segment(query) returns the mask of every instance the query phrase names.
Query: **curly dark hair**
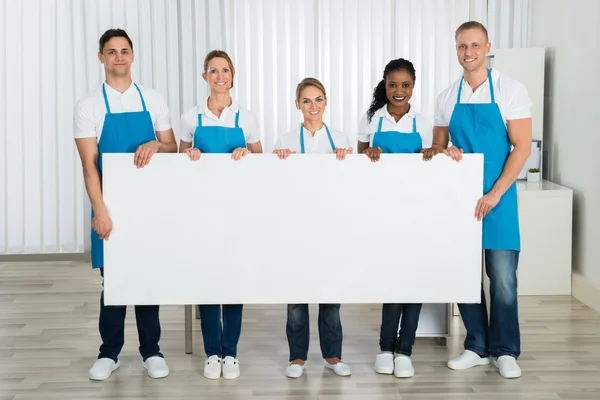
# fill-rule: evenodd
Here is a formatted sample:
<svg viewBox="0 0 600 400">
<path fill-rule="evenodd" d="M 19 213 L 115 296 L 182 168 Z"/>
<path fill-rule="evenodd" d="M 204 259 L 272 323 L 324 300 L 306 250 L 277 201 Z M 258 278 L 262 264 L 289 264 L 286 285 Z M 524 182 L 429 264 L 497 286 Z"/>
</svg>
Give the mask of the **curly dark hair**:
<svg viewBox="0 0 600 400">
<path fill-rule="evenodd" d="M 389 62 L 384 69 L 383 78 L 374 89 L 372 102 L 367 112 L 367 117 L 369 124 L 376 111 L 388 103 L 385 86 L 385 82 L 389 74 L 394 71 L 405 70 L 412 76 L 413 80 L 416 80 L 416 73 L 413 65 L 410 61 L 400 58 Z"/>
</svg>

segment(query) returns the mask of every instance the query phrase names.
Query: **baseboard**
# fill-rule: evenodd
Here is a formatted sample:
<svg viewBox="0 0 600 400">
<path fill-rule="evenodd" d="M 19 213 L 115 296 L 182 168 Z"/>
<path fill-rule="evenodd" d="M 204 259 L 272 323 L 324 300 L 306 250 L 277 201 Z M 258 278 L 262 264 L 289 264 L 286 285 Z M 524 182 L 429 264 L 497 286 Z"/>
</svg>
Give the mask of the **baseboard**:
<svg viewBox="0 0 600 400">
<path fill-rule="evenodd" d="M 578 273 L 572 273 L 572 295 L 583 303 L 589 307 L 599 312 L 600 312 L 600 284 L 595 282 L 588 278 Z"/>
<path fill-rule="evenodd" d="M 91 259 L 90 251 L 82 253 L 64 253 L 42 254 L 22 254 L 0 255 L 0 262 L 35 262 L 58 261 L 72 261 L 89 262 Z"/>
</svg>

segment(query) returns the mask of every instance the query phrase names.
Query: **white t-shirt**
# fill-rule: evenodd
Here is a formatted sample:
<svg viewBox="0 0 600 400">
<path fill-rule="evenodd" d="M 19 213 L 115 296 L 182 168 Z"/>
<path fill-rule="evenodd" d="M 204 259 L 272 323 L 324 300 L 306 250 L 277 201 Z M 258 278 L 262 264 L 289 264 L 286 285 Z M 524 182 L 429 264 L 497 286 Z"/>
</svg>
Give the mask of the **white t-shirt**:
<svg viewBox="0 0 600 400">
<path fill-rule="evenodd" d="M 107 112 L 102 90 L 102 84 L 98 88 L 79 100 L 76 104 L 74 114 L 74 135 L 75 139 L 82 138 L 97 137 L 98 142 L 100 139 L 104 122 L 105 116 Z M 171 129 L 170 112 L 167 104 L 164 99 L 156 90 L 142 86 L 138 84 L 146 105 L 146 109 L 150 114 L 155 132 L 161 132 Z M 123 94 L 106 84 L 105 88 L 110 108 L 111 113 L 136 112 L 143 111 L 142 103 L 138 91 L 133 83 Z"/>
<path fill-rule="evenodd" d="M 207 107 L 208 96 L 205 101 L 184 112 L 181 117 L 181 140 L 185 142 L 193 142 L 194 133 L 198 124 L 198 114 L 202 114 L 202 126 L 219 126 L 232 128 L 235 127 L 236 112 L 240 111 L 238 126 L 243 130 L 245 137 L 247 143 L 256 143 L 260 141 L 260 131 L 258 121 L 250 111 L 240 107 L 236 101 L 232 99 L 232 104 L 223 110 L 219 118 Z"/>
<path fill-rule="evenodd" d="M 397 122 L 387 109 L 387 104 L 376 111 L 369 124 L 366 112 L 363 116 L 359 124 L 358 133 L 358 142 L 368 143 L 372 146 L 374 134 L 378 131 L 379 118 L 383 116 L 381 131 L 395 131 L 401 134 L 412 133 L 413 129 L 413 121 L 416 117 L 417 131 L 421 136 L 423 148 L 431 147 L 433 136 L 433 125 L 430 119 L 424 115 L 415 111 L 413 107 Z"/>
<path fill-rule="evenodd" d="M 323 127 L 315 132 L 314 136 L 306 129 L 302 129 L 304 138 L 305 154 L 321 154 L 334 153 L 324 124 Z M 300 130 L 300 123 L 296 128 L 291 131 L 279 136 L 274 148 L 275 150 L 282 149 L 288 149 L 301 155 Z M 335 148 L 343 148 L 347 149 L 351 147 L 347 136 L 343 133 L 329 127 L 328 126 Z"/>
<path fill-rule="evenodd" d="M 513 120 L 531 117 L 531 107 L 532 103 L 525 86 L 519 82 L 496 70 L 492 70 L 491 74 L 494 91 L 495 100 L 499 108 L 505 124 L 507 120 Z M 457 99 L 459 86 L 462 79 L 458 78 L 451 86 L 446 89 L 438 96 L 435 113 L 435 126 L 445 127 L 449 125 L 450 121 Z M 469 103 L 474 104 L 491 102 L 489 79 L 482 83 L 474 93 L 472 89 L 465 80 L 462 84 L 461 103 Z"/>
</svg>

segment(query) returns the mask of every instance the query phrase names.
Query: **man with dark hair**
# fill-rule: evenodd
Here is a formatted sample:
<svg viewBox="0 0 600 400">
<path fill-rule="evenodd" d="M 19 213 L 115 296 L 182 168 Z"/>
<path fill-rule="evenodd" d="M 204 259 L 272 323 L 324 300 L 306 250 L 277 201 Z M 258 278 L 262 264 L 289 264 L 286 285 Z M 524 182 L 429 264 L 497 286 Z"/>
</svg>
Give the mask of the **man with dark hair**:
<svg viewBox="0 0 600 400">
<path fill-rule="evenodd" d="M 520 248 L 520 233 L 518 217 L 516 180 L 530 154 L 532 135 L 531 102 L 525 86 L 496 70 L 489 70 L 486 65 L 486 56 L 490 50 L 487 31 L 480 23 L 472 21 L 458 27 L 455 36 L 458 61 L 463 68 L 463 76 L 439 95 L 436 107 L 433 146 L 423 152 L 426 160 L 439 153 L 444 153 L 459 162 L 463 153 L 482 153 L 484 157 L 484 194 L 476 205 L 475 215 L 482 223 L 486 273 L 490 281 L 490 316 L 489 323 L 483 287 L 480 304 L 458 304 L 467 332 L 464 344 L 465 350 L 461 355 L 448 361 L 448 367 L 457 370 L 493 363 L 504 378 L 516 378 L 521 376 L 521 370 L 516 361 L 520 354 L 520 334 L 517 295 L 517 270 Z M 453 146 L 447 149 L 450 136 Z"/>
<path fill-rule="evenodd" d="M 74 137 L 82 162 L 85 184 L 92 207 L 92 268 L 99 268 L 103 277 L 103 240 L 108 240 L 112 229 L 112 222 L 103 199 L 101 185 L 103 153 L 135 153 L 134 162 L 137 167 L 145 167 L 156 152 L 177 152 L 177 147 L 171 126 L 169 109 L 161 95 L 152 89 L 138 85 L 132 81 L 131 68 L 134 58 L 132 42 L 126 32 L 120 29 L 110 29 L 100 37 L 98 59 L 104 66 L 106 80 L 102 85 L 78 101 L 74 113 Z M 98 358 L 88 373 L 91 380 L 106 380 L 119 366 L 119 355 L 124 343 L 125 306 L 105 306 L 102 292 L 100 304 L 99 328 L 102 341 Z M 152 378 L 167 377 L 169 369 L 160 351 L 158 343 L 161 335 L 158 305 L 148 306 L 134 306 L 143 365 Z"/>
</svg>

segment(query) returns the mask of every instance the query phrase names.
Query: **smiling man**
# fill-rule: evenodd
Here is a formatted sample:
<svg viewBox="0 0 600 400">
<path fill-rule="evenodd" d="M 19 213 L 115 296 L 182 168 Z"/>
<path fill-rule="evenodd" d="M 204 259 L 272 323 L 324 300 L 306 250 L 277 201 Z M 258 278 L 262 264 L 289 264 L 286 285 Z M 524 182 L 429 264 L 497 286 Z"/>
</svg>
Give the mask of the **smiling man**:
<svg viewBox="0 0 600 400">
<path fill-rule="evenodd" d="M 467 332 L 463 354 L 447 362 L 450 369 L 461 370 L 493 362 L 504 378 L 516 378 L 521 376 L 521 370 L 516 361 L 520 354 L 520 336 L 517 295 L 517 270 L 520 248 L 520 233 L 518 217 L 516 180 L 530 153 L 532 137 L 531 102 L 525 86 L 496 70 L 489 70 L 486 65 L 486 58 L 491 46 L 486 28 L 480 23 L 472 21 L 461 25 L 455 32 L 456 48 L 458 60 L 463 69 L 463 76 L 439 95 L 436 107 L 433 146 L 424 151 L 424 159 L 431 159 L 435 154 L 444 153 L 459 162 L 463 153 L 479 153 L 484 155 L 484 194 L 476 204 L 475 218 L 482 221 L 486 272 L 490 280 L 490 314 L 489 325 L 483 289 L 480 304 L 458 304 Z M 447 149 L 450 138 L 453 146 Z"/>
<path fill-rule="evenodd" d="M 74 114 L 74 137 L 81 158 L 86 188 L 93 210 L 91 244 L 93 268 L 99 268 L 102 276 L 104 264 L 103 251 L 103 240 L 108 240 L 112 229 L 112 222 L 103 199 L 101 182 L 102 172 L 102 153 L 134 153 L 134 164 L 140 168 L 148 164 L 153 154 L 160 152 L 177 152 L 177 146 L 171 126 L 169 108 L 158 92 L 134 83 L 131 76 L 131 66 L 134 60 L 133 44 L 127 33 L 120 29 L 110 29 L 103 34 L 99 41 L 98 59 L 103 64 L 106 78 L 101 86 L 77 102 Z M 99 355 L 89 373 L 89 378 L 93 380 L 106 380 L 119 366 L 119 355 L 124 343 L 125 306 L 105 306 L 102 293 L 100 304 L 99 328 L 102 341 Z M 158 346 L 161 333 L 158 305 L 134 306 L 143 365 L 153 379 L 165 377 L 170 373 Z"/>
</svg>

